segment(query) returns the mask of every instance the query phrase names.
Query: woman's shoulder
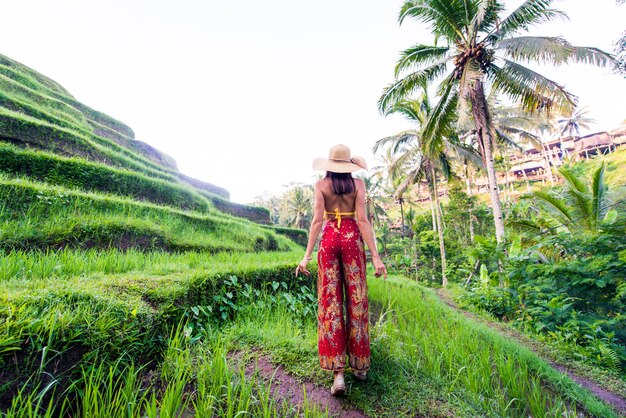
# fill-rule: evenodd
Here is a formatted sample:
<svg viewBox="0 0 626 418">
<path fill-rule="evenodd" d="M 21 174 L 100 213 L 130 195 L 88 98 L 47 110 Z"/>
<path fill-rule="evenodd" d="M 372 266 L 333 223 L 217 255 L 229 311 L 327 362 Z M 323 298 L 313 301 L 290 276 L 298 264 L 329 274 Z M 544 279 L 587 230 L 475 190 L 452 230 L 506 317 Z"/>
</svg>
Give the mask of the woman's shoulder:
<svg viewBox="0 0 626 418">
<path fill-rule="evenodd" d="M 354 178 L 354 181 L 357 188 L 365 188 L 365 183 L 363 179 L 359 178 Z"/>
</svg>

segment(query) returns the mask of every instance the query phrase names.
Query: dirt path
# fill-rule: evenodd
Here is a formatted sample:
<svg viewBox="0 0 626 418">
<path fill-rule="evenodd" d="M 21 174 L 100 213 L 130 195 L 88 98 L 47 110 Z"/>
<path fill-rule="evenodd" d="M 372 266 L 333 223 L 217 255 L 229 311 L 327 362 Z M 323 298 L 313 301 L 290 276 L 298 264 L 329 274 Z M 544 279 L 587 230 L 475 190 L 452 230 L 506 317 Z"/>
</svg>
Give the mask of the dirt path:
<svg viewBox="0 0 626 418">
<path fill-rule="evenodd" d="M 483 318 L 462 309 L 457 306 L 448 292 L 444 289 L 437 289 L 436 293 L 442 301 L 465 316 L 475 321 L 483 323 L 523 345 L 539 356 L 560 372 L 567 374 L 570 378 L 580 385 L 586 388 L 603 401 L 611 405 L 620 413 L 626 416 L 626 398 L 607 389 L 602 387 L 596 382 L 590 379 L 579 375 L 566 366 L 547 356 L 546 350 L 542 348 L 541 344 L 501 323 Z"/>
<path fill-rule="evenodd" d="M 322 411 L 327 410 L 330 417 L 349 418 L 366 418 L 368 416 L 357 410 L 353 410 L 346 399 L 337 398 L 330 395 L 330 387 L 331 381 L 329 377 L 329 387 L 320 387 L 309 381 L 300 382 L 288 373 L 282 366 L 272 363 L 268 357 L 259 352 L 257 356 L 245 365 L 245 372 L 246 376 L 251 378 L 256 372 L 260 378 L 267 383 L 270 383 L 270 389 L 272 398 L 279 404 L 286 404 L 301 408 L 304 402 L 304 392 L 306 392 L 306 398 L 308 403 L 316 406 Z M 229 357 L 236 359 L 239 357 L 239 353 L 233 353 Z"/>
</svg>

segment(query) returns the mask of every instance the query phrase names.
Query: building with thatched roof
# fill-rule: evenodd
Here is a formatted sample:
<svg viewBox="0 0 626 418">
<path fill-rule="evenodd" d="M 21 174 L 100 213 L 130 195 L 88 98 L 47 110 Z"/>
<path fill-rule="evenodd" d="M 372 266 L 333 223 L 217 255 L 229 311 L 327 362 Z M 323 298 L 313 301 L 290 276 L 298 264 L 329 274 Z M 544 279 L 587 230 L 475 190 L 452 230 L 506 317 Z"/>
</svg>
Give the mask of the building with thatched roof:
<svg viewBox="0 0 626 418">
<path fill-rule="evenodd" d="M 579 159 L 614 151 L 619 147 L 626 144 L 626 125 L 611 131 L 599 132 L 579 137 L 566 137 L 554 139 L 543 144 L 543 149 L 531 148 L 525 151 L 521 156 L 511 156 L 510 160 L 514 165 L 507 172 L 517 178 L 542 177 L 550 165 L 557 167 L 563 164 L 563 160 L 567 157 Z"/>
</svg>

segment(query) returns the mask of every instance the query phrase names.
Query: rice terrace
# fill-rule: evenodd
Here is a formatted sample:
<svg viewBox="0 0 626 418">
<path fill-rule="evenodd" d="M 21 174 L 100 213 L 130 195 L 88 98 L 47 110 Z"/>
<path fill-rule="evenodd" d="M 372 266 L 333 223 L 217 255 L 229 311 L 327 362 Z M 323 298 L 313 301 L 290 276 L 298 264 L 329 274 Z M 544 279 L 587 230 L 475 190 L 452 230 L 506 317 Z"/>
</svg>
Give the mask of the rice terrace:
<svg viewBox="0 0 626 418">
<path fill-rule="evenodd" d="M 1 6 L 3 45 L 0 51 L 0 417 L 626 417 L 626 107 L 626 2 L 618 0 L 597 2 L 536 0 L 400 0 L 388 2 L 234 2 L 93 2 L 26 0 Z M 324 231 L 358 224 L 360 255 L 370 227 L 374 241 L 365 246 L 367 280 L 363 282 L 364 305 L 352 306 L 347 267 L 338 275 L 346 284 L 338 290 L 347 331 L 326 323 L 322 280 L 328 273 L 317 228 L 324 210 Z M 350 320 L 356 309 L 364 309 L 362 330 L 369 338 L 366 371 L 347 362 L 344 387 L 336 391 L 338 367 L 323 367 L 322 341 L 326 332 L 340 332 L 348 340 L 359 332 Z M 354 166 L 354 173 L 352 209 L 325 208 L 320 187 L 341 168 L 313 172 L 311 162 L 329 151 L 334 167 Z M 336 144 L 347 144 L 354 154 L 335 159 Z"/>
</svg>

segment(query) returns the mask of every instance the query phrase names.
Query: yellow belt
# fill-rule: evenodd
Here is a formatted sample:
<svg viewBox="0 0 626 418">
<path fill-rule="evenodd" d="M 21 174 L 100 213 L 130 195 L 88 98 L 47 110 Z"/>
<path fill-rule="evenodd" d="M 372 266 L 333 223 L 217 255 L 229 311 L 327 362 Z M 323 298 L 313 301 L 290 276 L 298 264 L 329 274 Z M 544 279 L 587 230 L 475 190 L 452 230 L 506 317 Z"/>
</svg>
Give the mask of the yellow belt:
<svg viewBox="0 0 626 418">
<path fill-rule="evenodd" d="M 330 212 L 326 211 L 323 213 L 326 215 L 334 215 L 338 222 L 337 223 L 338 228 L 340 228 L 341 224 L 341 217 L 344 216 L 355 216 L 356 212 L 339 212 L 338 208 L 336 208 L 334 212 Z"/>
</svg>

